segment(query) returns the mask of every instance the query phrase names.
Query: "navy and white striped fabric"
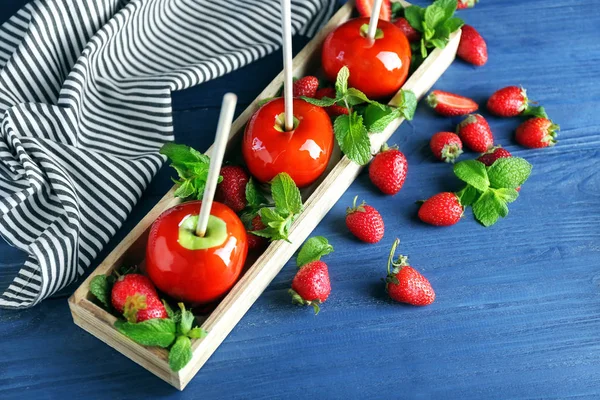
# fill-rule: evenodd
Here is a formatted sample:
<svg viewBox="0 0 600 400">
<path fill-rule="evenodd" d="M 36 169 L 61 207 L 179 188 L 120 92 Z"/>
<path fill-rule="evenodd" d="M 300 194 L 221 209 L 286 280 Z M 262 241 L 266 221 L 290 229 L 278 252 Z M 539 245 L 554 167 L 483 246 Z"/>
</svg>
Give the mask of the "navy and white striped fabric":
<svg viewBox="0 0 600 400">
<path fill-rule="evenodd" d="M 69 284 L 87 268 L 122 223 L 164 161 L 157 151 L 164 142 L 173 140 L 170 93 L 216 78 L 276 50 L 281 43 L 279 0 L 54 0 L 39 0 L 29 3 L 0 28 L 0 234 L 10 244 L 28 253 L 28 258 L 11 284 L 0 296 L 0 308 L 29 308 Z M 312 36 L 331 15 L 334 5 L 333 0 L 293 0 L 293 31 Z"/>
</svg>

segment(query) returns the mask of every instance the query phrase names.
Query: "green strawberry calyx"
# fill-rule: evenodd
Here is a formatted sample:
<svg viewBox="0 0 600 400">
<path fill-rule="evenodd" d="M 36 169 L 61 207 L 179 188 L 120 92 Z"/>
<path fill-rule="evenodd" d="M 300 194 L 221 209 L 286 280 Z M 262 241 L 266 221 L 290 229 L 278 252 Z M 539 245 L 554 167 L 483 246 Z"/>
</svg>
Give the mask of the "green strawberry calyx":
<svg viewBox="0 0 600 400">
<path fill-rule="evenodd" d="M 357 206 L 356 202 L 357 204 L 358 195 L 354 197 L 352 207 L 348 207 L 346 210 L 346 215 L 349 215 L 354 213 L 355 212 L 364 212 L 366 211 L 364 206 L 366 205 L 366 202 L 364 201 Z"/>
<path fill-rule="evenodd" d="M 293 304 L 304 305 L 309 305 L 313 307 L 316 316 L 319 313 L 321 301 L 319 299 L 311 300 L 307 300 L 303 298 L 297 292 L 292 289 L 289 289 L 288 292 L 292 297 L 292 302 Z"/>
<path fill-rule="evenodd" d="M 449 163 L 454 163 L 457 158 L 463 153 L 463 150 L 456 144 L 445 144 L 441 152 L 441 157 L 444 162 Z"/>
<path fill-rule="evenodd" d="M 408 266 L 408 257 L 400 254 L 394 262 L 394 256 L 397 248 L 400 243 L 400 239 L 396 238 L 391 248 L 388 259 L 387 268 L 387 275 L 385 280 L 386 284 L 386 291 L 389 284 L 399 284 L 399 279 L 398 281 L 397 275 L 402 269 L 404 267 Z"/>
<path fill-rule="evenodd" d="M 129 296 L 126 299 L 123 310 L 123 315 L 129 323 L 137 323 L 137 317 L 138 311 L 147 309 L 146 296 L 136 293 L 135 295 Z"/>
<path fill-rule="evenodd" d="M 550 121 L 550 124 L 547 129 L 544 138 L 541 140 L 544 142 L 548 142 L 549 147 L 550 146 L 554 146 L 557 142 L 556 138 L 557 134 L 560 129 L 560 126 Z"/>
<path fill-rule="evenodd" d="M 457 128 L 457 132 L 458 134 L 460 130 L 468 125 L 475 123 L 477 123 L 477 116 L 479 116 L 479 114 L 469 114 L 464 120 L 458 124 Z"/>
</svg>

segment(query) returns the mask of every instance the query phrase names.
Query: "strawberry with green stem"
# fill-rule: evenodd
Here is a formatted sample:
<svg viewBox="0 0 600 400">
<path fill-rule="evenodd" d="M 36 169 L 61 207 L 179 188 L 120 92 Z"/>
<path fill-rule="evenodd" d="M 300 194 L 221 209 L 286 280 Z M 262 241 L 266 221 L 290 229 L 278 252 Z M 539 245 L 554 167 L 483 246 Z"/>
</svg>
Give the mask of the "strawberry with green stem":
<svg viewBox="0 0 600 400">
<path fill-rule="evenodd" d="M 533 116 L 547 118 L 548 117 L 543 106 L 533 106 L 529 99 L 528 99 L 526 90 L 522 87 L 514 86 L 509 86 L 498 90 L 487 100 L 487 108 L 492 114 L 503 117 L 512 117 L 520 115 L 525 116 Z"/>
<path fill-rule="evenodd" d="M 437 159 L 449 163 L 454 163 L 457 158 L 463 153 L 462 147 L 463 147 L 460 137 L 454 133 L 450 132 L 438 132 L 431 137 L 430 144 L 430 148 Z"/>
<path fill-rule="evenodd" d="M 384 222 L 379 212 L 374 208 L 368 205 L 364 201 L 359 205 L 357 207 L 357 202 L 358 196 L 355 196 L 352 207 L 348 207 L 346 211 L 346 225 L 352 234 L 360 240 L 367 243 L 377 243 L 384 237 Z"/>
<path fill-rule="evenodd" d="M 517 128 L 515 138 L 520 145 L 530 148 L 541 148 L 553 146 L 557 143 L 556 136 L 560 128 L 559 125 L 555 124 L 547 118 L 532 118 L 524 122 Z"/>
</svg>

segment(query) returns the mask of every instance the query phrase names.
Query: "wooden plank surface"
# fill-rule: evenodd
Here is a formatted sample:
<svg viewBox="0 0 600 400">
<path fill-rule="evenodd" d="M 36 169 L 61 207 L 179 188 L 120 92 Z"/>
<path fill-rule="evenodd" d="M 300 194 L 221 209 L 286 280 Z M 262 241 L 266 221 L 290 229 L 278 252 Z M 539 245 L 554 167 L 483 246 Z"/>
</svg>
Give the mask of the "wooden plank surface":
<svg viewBox="0 0 600 400">
<path fill-rule="evenodd" d="M 563 128 L 558 146 L 549 150 L 526 150 L 515 145 L 511 134 L 519 120 L 488 119 L 499 143 L 533 163 L 534 172 L 508 217 L 489 230 L 478 226 L 469 213 L 463 222 L 449 229 L 434 229 L 418 223 L 414 201 L 440 191 L 459 187 L 448 166 L 434 161 L 427 148 L 427 138 L 436 131 L 452 129 L 455 121 L 437 117 L 421 103 L 414 122 L 402 125 L 391 142 L 398 143 L 409 159 L 409 176 L 402 193 L 390 198 L 375 193 L 364 172 L 329 213 L 314 233 L 327 236 L 337 250 L 328 258 L 334 292 L 318 317 L 291 305 L 286 291 L 295 270 L 291 263 L 280 273 L 184 392 L 180 393 L 72 324 L 66 298 L 52 299 L 29 311 L 0 311 L 0 399 L 73 397 L 134 399 L 154 397 L 192 399 L 305 397 L 336 398 L 596 398 L 600 397 L 600 346 L 597 338 L 600 331 L 600 176 L 597 169 L 600 152 L 598 101 L 600 15 L 593 0 L 530 1 L 526 2 L 482 0 L 476 8 L 460 14 L 486 37 L 490 51 L 489 65 L 478 69 L 456 61 L 435 87 L 467 94 L 482 104 L 495 89 L 508 84 L 523 84 Z M 223 93 L 234 89 L 240 96 L 241 111 L 279 71 L 280 54 L 275 54 L 242 70 L 196 88 L 174 94 L 175 128 L 178 139 L 205 149 L 210 142 Z M 417 309 L 387 302 L 379 278 L 383 276 L 388 247 L 396 236 L 402 239 L 401 249 L 430 279 L 439 296 L 432 307 Z M 370 246 L 356 242 L 344 229 L 344 209 L 357 194 L 379 208 L 386 222 L 386 236 L 381 244 Z M 112 249 L 169 188 L 170 170 L 163 169 L 112 244 Z M 4 285 L 22 256 L 1 243 L 0 280 Z M 198 121 L 202 122 L 207 137 L 198 136 Z"/>
</svg>

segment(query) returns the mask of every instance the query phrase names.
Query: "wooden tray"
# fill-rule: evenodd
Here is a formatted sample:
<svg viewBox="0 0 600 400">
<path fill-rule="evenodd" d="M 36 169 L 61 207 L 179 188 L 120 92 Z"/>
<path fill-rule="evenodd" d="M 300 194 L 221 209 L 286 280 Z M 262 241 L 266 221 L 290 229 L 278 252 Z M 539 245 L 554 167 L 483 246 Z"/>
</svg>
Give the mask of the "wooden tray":
<svg viewBox="0 0 600 400">
<path fill-rule="evenodd" d="M 331 208 L 335 204 L 363 168 L 338 153 L 332 159 L 328 169 L 316 184 L 303 190 L 304 210 L 296 220 L 290 230 L 289 238 L 291 242 L 279 241 L 272 243 L 248 269 L 231 291 L 207 318 L 197 320 L 208 333 L 205 338 L 194 340 L 192 345 L 193 359 L 179 372 L 170 371 L 167 350 L 139 345 L 114 329 L 115 317 L 93 303 L 89 288 L 90 280 L 98 274 L 109 274 L 122 265 L 143 265 L 146 242 L 151 225 L 162 212 L 181 201 L 173 196 L 174 189 L 170 190 L 77 289 L 69 300 L 69 305 L 76 324 L 181 391 L 195 375 Z M 419 99 L 429 90 L 454 60 L 460 39 L 460 31 L 454 33 L 445 49 L 435 49 L 406 82 L 402 89 L 413 91 Z M 349 1 L 332 18 L 328 23 L 293 60 L 294 76 L 303 76 L 318 70 L 320 64 L 321 44 L 329 33 L 352 16 L 355 1 Z M 236 147 L 242 136 L 246 122 L 257 109 L 259 100 L 275 96 L 284 81 L 282 72 L 267 87 L 247 109 L 233 123 L 228 149 Z M 381 133 L 371 135 L 372 153 L 376 152 L 390 137 L 404 120 L 396 119 Z M 388 104 L 396 105 L 402 100 L 396 95 Z"/>
</svg>

